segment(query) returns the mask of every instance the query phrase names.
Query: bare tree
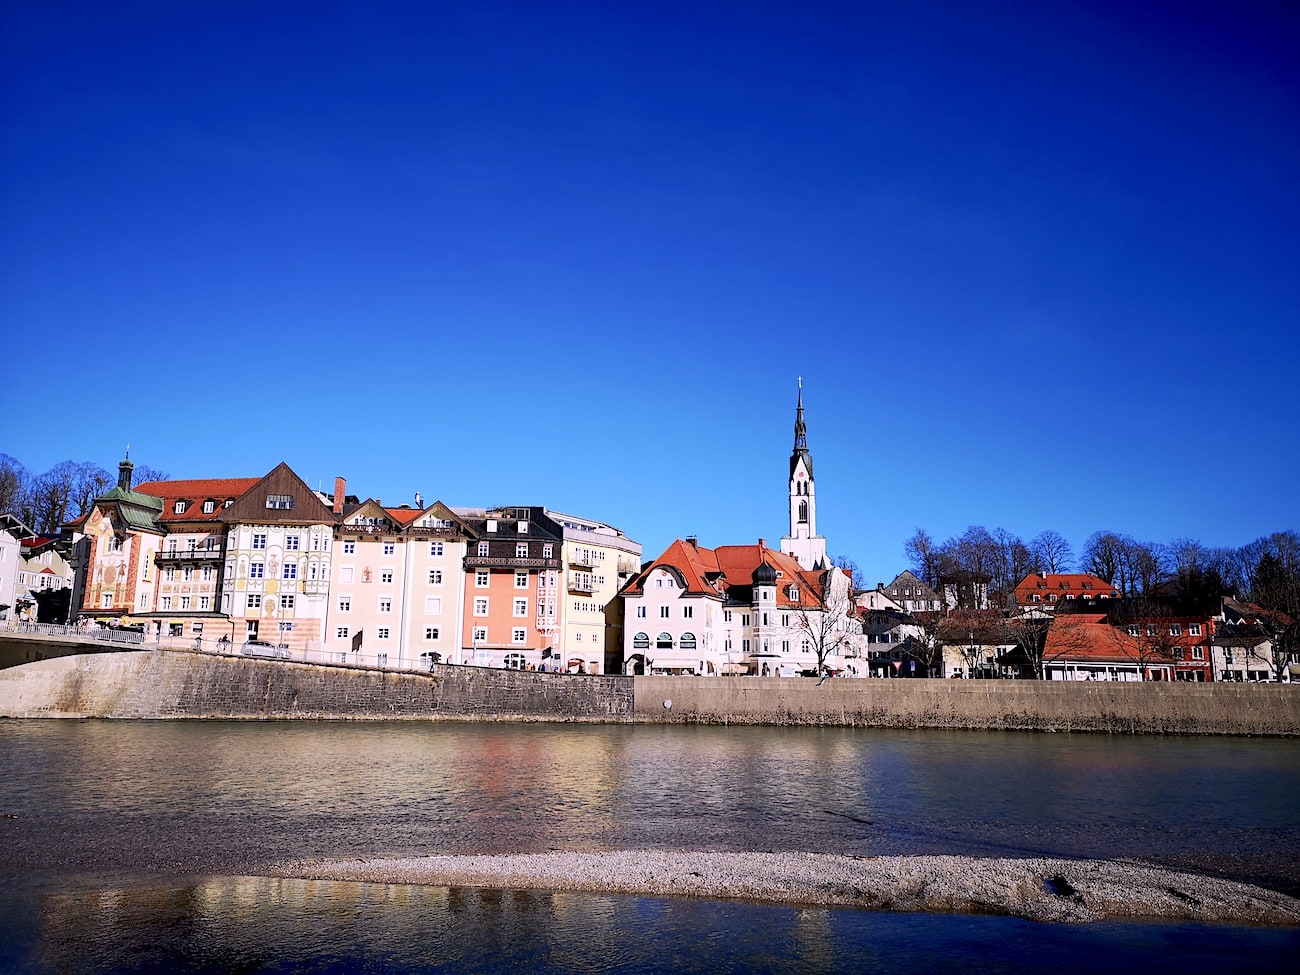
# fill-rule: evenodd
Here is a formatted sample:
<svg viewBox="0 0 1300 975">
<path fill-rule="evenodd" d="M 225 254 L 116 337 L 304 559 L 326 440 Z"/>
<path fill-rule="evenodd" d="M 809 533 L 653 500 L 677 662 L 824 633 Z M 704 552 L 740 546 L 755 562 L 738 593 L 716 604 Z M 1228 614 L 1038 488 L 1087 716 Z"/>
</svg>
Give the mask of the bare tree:
<svg viewBox="0 0 1300 975">
<path fill-rule="evenodd" d="M 1048 639 L 1048 634 L 1052 624 L 1052 617 L 1045 613 L 1032 611 L 1009 619 L 1005 623 L 1008 632 L 1020 648 L 1026 664 L 1031 671 L 1034 679 L 1045 679 L 1045 657 Z"/>
<path fill-rule="evenodd" d="M 1030 543 L 1030 549 L 1037 571 L 1048 573 L 1069 572 L 1074 562 L 1074 553 L 1067 539 L 1057 531 L 1049 529 L 1039 533 Z"/>
<path fill-rule="evenodd" d="M 0 513 L 10 512 L 17 513 L 21 511 L 30 476 L 23 465 L 9 455 L 0 453 Z"/>
<path fill-rule="evenodd" d="M 919 527 L 905 545 L 904 553 L 914 573 L 929 587 L 937 590 L 941 571 L 941 560 L 938 548 L 929 534 Z"/>
<path fill-rule="evenodd" d="M 816 655 L 816 668 L 819 673 L 824 671 L 828 657 L 843 654 L 853 647 L 855 633 L 860 629 L 853 612 L 850 577 L 840 568 L 835 567 L 819 573 L 816 588 L 800 587 L 791 631 L 799 640 L 807 642 L 808 648 Z"/>
<path fill-rule="evenodd" d="M 154 482 L 167 481 L 171 479 L 170 474 L 159 469 L 146 465 L 138 465 L 134 468 L 133 475 L 133 484 L 138 485 Z"/>
<path fill-rule="evenodd" d="M 866 588 L 861 571 L 855 561 L 845 555 L 831 557 L 831 563 L 842 570 L 849 578 L 853 593 L 861 592 Z"/>
</svg>

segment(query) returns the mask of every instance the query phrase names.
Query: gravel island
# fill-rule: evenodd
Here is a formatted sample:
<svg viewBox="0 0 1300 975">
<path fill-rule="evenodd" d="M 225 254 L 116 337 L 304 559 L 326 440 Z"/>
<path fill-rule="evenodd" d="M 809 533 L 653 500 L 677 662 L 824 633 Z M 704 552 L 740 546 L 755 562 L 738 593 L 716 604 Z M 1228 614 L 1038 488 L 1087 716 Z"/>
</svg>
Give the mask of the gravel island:
<svg viewBox="0 0 1300 975">
<path fill-rule="evenodd" d="M 1300 900 L 1257 886 L 1124 861 L 1041 858 L 977 858 L 958 856 L 898 856 L 862 857 L 815 853 L 702 852 L 645 850 L 590 853 L 564 852 L 293 861 L 280 864 L 270 873 L 282 877 L 459 887 L 555 890 L 658 896 L 678 896 L 851 907 L 872 910 L 998 914 L 1059 923 L 1152 919 L 1252 925 L 1300 926 Z"/>
</svg>

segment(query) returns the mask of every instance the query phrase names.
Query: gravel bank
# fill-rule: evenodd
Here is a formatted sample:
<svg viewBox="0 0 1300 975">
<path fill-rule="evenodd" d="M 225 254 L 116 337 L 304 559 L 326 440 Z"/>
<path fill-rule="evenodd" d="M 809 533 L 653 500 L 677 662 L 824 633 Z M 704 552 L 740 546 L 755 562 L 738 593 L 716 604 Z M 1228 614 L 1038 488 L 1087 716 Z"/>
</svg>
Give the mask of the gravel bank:
<svg viewBox="0 0 1300 975">
<path fill-rule="evenodd" d="M 735 898 L 779 903 L 848 906 L 877 910 L 1003 914 L 1050 922 L 1086 922 L 1107 919 L 1160 919 L 1245 924 L 1300 926 L 1300 900 L 1250 885 L 1120 861 L 1050 859 L 976 858 L 954 856 L 858 857 L 811 853 L 736 853 L 659 851 L 470 855 L 287 862 L 276 867 L 274 875 L 297 878 L 513 889 L 534 889 L 715 898 Z"/>
</svg>

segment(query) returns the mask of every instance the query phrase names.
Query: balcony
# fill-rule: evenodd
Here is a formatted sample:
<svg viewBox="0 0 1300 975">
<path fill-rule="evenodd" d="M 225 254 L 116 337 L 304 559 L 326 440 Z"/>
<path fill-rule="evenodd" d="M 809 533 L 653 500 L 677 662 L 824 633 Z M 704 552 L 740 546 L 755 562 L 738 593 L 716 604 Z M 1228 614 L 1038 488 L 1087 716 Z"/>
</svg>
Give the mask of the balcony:
<svg viewBox="0 0 1300 975">
<path fill-rule="evenodd" d="M 584 569 L 591 569 L 595 567 L 593 560 L 589 557 L 580 556 L 576 554 L 570 554 L 567 561 L 572 566 Z"/>
<path fill-rule="evenodd" d="M 303 580 L 299 582 L 299 589 L 302 594 L 309 595 L 327 595 L 329 591 L 329 580 Z"/>
<path fill-rule="evenodd" d="M 221 548 L 203 549 L 196 548 L 181 551 L 175 550 L 159 551 L 155 553 L 155 563 L 160 564 L 176 564 L 184 562 L 196 562 L 200 561 L 221 562 L 225 556 Z"/>
<path fill-rule="evenodd" d="M 594 594 L 596 588 L 594 582 L 589 579 L 581 579 L 575 575 L 569 579 L 567 587 L 570 592 L 589 595 Z"/>
<path fill-rule="evenodd" d="M 560 560 L 556 558 L 543 558 L 521 557 L 502 555 L 466 555 L 463 564 L 466 569 L 481 568 L 538 569 L 558 569 L 562 566 Z"/>
</svg>

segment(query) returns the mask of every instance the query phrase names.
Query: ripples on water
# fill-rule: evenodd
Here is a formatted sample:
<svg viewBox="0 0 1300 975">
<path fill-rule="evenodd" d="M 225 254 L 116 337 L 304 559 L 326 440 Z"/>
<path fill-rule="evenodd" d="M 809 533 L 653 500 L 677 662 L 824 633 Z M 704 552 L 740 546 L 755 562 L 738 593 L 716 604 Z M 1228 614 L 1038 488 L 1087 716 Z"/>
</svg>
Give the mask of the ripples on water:
<svg viewBox="0 0 1300 975">
<path fill-rule="evenodd" d="M 178 952 L 191 970 L 274 970 L 299 956 L 324 971 L 335 934 L 348 945 L 349 970 L 371 956 L 399 961 L 375 971 L 508 970 L 520 943 L 528 943 L 529 970 L 571 970 L 603 952 L 602 970 L 645 971 L 653 949 L 676 957 L 652 970 L 862 970 L 842 953 L 917 935 L 960 956 L 964 938 L 982 955 L 1031 931 L 1036 951 L 1080 937 L 1077 930 L 998 919 L 928 918 L 703 902 L 247 881 L 154 887 L 142 875 L 249 874 L 271 860 L 304 857 L 638 848 L 809 850 L 855 854 L 936 853 L 1141 857 L 1170 864 L 1215 869 L 1300 892 L 1294 840 L 1300 796 L 1300 741 L 884 731 L 852 729 L 698 728 L 559 725 L 62 722 L 0 722 L 0 814 L 0 852 L 19 878 L 41 877 L 38 914 L 69 921 L 36 946 L 55 955 L 85 950 L 163 925 L 125 957 Z M 1127 926 L 1126 942 L 1204 942 L 1189 959 L 1203 960 L 1228 938 L 1221 928 L 1208 940 L 1189 928 Z M 896 959 L 930 957 L 900 947 L 885 971 L 903 971 Z M 262 944 L 275 945 L 267 959 L 239 960 Z M 483 958 L 466 967 L 466 943 Z M 25 910 L 21 896 L 6 911 Z"/>
</svg>

